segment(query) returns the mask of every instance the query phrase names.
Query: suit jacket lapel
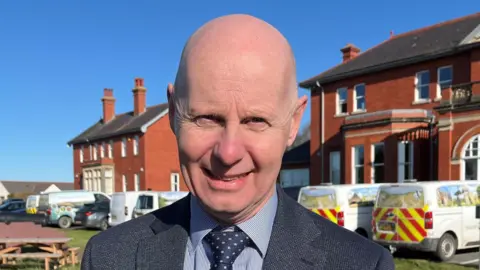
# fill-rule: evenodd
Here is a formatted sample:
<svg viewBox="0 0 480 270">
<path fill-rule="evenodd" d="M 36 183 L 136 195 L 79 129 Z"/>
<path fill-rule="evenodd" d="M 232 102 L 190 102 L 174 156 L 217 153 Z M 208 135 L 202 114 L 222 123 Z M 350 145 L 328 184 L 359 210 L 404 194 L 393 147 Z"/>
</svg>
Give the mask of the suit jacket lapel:
<svg viewBox="0 0 480 270">
<path fill-rule="evenodd" d="M 316 269 L 314 270 L 324 269 L 322 266 L 326 265 L 327 250 L 323 248 L 323 244 L 320 228 L 309 218 L 305 216 L 303 209 L 285 194 L 281 187 L 277 187 L 278 195 L 278 202 L 277 211 L 267 252 L 263 265 L 263 269 L 268 270 L 285 269 L 308 270 Z"/>
<path fill-rule="evenodd" d="M 149 237 L 140 241 L 137 248 L 136 265 L 136 269 L 160 269 L 183 270 L 188 237 L 190 218 L 190 194 L 187 197 L 170 206 L 156 211 L 152 213 L 155 218 L 150 226 L 154 234 L 154 237 Z"/>
</svg>

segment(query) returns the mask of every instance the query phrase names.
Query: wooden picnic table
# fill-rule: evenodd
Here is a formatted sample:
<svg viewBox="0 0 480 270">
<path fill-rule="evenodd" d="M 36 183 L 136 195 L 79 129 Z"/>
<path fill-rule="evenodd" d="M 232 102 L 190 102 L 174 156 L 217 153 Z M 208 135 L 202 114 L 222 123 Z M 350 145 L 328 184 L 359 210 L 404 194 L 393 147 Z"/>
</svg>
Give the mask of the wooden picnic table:
<svg viewBox="0 0 480 270">
<path fill-rule="evenodd" d="M 8 259 L 25 258 L 45 259 L 45 269 L 49 269 L 49 263 L 50 259 L 58 259 L 61 265 L 65 265 L 67 257 L 69 257 L 70 253 L 77 249 L 73 248 L 67 249 L 66 244 L 72 239 L 67 237 L 43 238 L 41 237 L 29 238 L 11 237 L 13 238 L 6 237 L 8 238 L 0 238 L 0 257 L 2 257 L 2 264 L 6 264 Z M 36 252 L 30 253 L 21 253 L 24 246 L 33 246 L 45 252 L 41 253 Z M 75 264 L 74 256 L 72 256 L 72 264 Z"/>
</svg>

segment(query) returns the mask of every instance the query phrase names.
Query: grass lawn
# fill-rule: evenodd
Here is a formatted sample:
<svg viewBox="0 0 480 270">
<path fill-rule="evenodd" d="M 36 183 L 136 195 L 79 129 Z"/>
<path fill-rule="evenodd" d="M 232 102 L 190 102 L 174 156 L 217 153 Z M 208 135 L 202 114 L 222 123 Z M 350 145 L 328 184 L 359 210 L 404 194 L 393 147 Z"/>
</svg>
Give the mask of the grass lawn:
<svg viewBox="0 0 480 270">
<path fill-rule="evenodd" d="M 431 262 L 426 260 L 412 259 L 404 259 L 396 258 L 395 261 L 396 266 L 396 270 L 412 270 L 416 269 L 427 270 L 471 270 L 477 268 L 466 267 L 449 264 L 445 263 L 441 263 Z M 80 257 L 83 252 L 83 250 L 89 238 L 98 233 L 98 231 L 92 230 L 82 230 L 65 230 L 68 237 L 72 238 L 71 242 L 69 242 L 69 246 L 81 248 Z M 18 267 L 13 269 L 38 270 L 43 269 L 40 263 L 36 264 L 33 262 L 29 262 L 16 266 Z M 66 267 L 61 269 L 70 270 L 80 270 L 80 266 L 73 267 Z"/>
</svg>

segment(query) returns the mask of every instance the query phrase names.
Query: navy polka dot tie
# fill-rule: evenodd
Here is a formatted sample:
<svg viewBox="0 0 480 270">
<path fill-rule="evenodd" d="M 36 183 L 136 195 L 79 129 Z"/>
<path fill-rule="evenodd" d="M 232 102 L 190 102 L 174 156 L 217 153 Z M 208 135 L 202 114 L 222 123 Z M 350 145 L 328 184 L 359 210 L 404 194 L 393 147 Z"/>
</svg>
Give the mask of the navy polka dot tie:
<svg viewBox="0 0 480 270">
<path fill-rule="evenodd" d="M 213 270 L 232 270 L 233 264 L 236 259 L 245 248 L 250 243 L 251 239 L 242 231 L 237 227 L 235 227 L 234 231 L 223 232 L 214 230 L 209 233 L 205 238 L 205 239 L 210 246 L 213 254 L 213 262 L 210 269 Z"/>
</svg>

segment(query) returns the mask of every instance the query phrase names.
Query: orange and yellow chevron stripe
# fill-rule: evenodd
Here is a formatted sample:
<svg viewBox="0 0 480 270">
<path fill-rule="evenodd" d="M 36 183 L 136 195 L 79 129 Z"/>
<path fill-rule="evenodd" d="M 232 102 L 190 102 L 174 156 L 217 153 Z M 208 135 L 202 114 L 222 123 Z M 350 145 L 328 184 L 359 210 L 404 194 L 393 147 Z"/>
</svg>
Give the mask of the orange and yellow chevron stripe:
<svg viewBox="0 0 480 270">
<path fill-rule="evenodd" d="M 312 209 L 310 210 L 329 220 L 338 225 L 337 214 L 340 210 L 340 207 L 337 207 L 333 209 Z"/>
<path fill-rule="evenodd" d="M 421 242 L 427 235 L 425 228 L 424 220 L 425 214 L 428 210 L 428 205 L 423 208 L 378 208 L 374 210 L 373 215 L 375 226 L 373 226 L 373 231 L 376 239 L 378 240 L 402 242 Z M 380 221 L 391 221 L 395 223 L 395 230 L 390 233 L 384 232 L 379 232 L 376 227 L 376 224 Z"/>
</svg>

